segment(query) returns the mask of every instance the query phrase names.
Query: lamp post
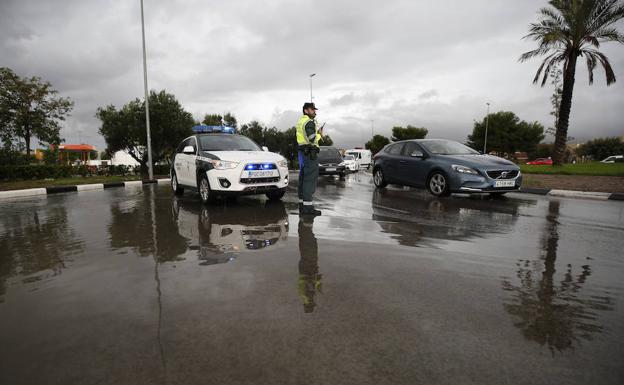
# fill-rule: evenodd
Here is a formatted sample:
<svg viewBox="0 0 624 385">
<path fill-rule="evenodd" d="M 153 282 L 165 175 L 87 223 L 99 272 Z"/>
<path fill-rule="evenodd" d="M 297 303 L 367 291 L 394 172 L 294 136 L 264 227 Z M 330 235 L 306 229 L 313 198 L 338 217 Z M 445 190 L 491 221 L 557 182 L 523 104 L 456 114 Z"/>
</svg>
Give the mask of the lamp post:
<svg viewBox="0 0 624 385">
<path fill-rule="evenodd" d="M 489 109 L 490 103 L 488 102 L 486 102 L 487 107 L 486 118 L 486 124 L 485 131 L 484 144 L 483 153 L 486 154 L 488 153 L 486 151 L 487 141 L 488 124 L 489 120 Z"/>
<path fill-rule="evenodd" d="M 144 21 L 143 0 L 140 1 L 141 7 L 141 15 L 142 37 L 143 58 L 144 80 L 145 101 L 146 121 L 147 140 L 148 162 L 148 175 L 150 180 L 154 179 L 153 178 L 153 167 L 152 162 L 151 139 L 150 127 L 149 112 L 149 100 L 147 77 L 146 54 L 145 34 L 144 29 Z"/>
<path fill-rule="evenodd" d="M 371 137 L 374 137 L 374 120 L 371 120 Z"/>
<path fill-rule="evenodd" d="M 310 102 L 313 103 L 313 99 L 312 84 L 312 79 L 316 74 L 314 73 L 309 75 L 310 83 Z"/>
</svg>

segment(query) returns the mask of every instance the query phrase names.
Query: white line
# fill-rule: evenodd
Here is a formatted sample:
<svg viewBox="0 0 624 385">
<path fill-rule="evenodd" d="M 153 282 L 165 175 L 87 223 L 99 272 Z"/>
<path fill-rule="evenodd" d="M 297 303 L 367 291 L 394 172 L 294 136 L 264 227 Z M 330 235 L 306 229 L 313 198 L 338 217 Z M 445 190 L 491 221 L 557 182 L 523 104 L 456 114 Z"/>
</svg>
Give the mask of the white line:
<svg viewBox="0 0 624 385">
<path fill-rule="evenodd" d="M 24 197 L 42 195 L 46 195 L 48 191 L 44 188 L 35 188 L 31 189 L 14 190 L 6 191 L 0 191 L 0 199 L 11 198 Z"/>
<path fill-rule="evenodd" d="M 85 191 L 102 190 L 104 189 L 104 185 L 102 184 L 85 184 L 83 185 L 77 185 L 77 190 L 78 192 Z"/>
<path fill-rule="evenodd" d="M 592 192 L 575 191 L 567 190 L 551 190 L 547 195 L 553 196 L 573 198 L 580 198 L 600 200 L 608 200 L 611 195 L 610 193 Z"/>
</svg>

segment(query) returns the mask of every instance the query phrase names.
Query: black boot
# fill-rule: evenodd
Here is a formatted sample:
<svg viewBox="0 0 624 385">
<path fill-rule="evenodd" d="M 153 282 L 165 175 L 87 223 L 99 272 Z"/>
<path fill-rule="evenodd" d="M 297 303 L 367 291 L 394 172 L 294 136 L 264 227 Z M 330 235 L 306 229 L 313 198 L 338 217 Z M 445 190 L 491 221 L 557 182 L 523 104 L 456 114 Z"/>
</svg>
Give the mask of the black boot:
<svg viewBox="0 0 624 385">
<path fill-rule="evenodd" d="M 320 210 L 318 210 L 314 209 L 314 206 L 308 205 L 304 205 L 302 211 L 300 211 L 301 215 L 321 216 L 322 214 Z"/>
</svg>

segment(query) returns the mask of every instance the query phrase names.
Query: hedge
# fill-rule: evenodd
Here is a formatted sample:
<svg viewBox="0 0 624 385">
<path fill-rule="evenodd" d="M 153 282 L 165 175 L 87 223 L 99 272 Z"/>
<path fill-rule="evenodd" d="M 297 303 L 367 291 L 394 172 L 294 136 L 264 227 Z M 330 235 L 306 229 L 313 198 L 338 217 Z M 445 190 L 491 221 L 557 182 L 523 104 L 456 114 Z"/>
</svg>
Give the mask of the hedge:
<svg viewBox="0 0 624 385">
<path fill-rule="evenodd" d="M 141 173 L 140 166 L 110 165 L 101 167 L 87 166 L 47 165 L 41 164 L 39 165 L 4 165 L 0 166 L 0 181 L 26 180 L 39 179 L 51 179 L 66 178 L 74 176 L 81 176 L 85 177 L 93 175 L 108 176 L 116 176 L 137 175 Z M 169 169 L 168 165 L 154 165 L 154 175 L 169 175 Z"/>
</svg>

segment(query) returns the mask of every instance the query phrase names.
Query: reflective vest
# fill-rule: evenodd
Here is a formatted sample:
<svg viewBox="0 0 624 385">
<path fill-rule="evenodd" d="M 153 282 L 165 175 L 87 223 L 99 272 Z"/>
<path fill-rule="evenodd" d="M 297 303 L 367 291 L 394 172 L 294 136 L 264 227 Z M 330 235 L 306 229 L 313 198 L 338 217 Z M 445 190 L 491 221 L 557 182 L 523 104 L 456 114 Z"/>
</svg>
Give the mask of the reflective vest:
<svg viewBox="0 0 624 385">
<path fill-rule="evenodd" d="M 315 126 L 315 135 L 313 140 L 311 140 L 307 137 L 305 127 L 308 122 L 312 120 L 307 115 L 303 115 L 296 124 L 297 142 L 299 146 L 311 144 L 315 146 L 319 147 L 319 141 L 321 136 L 316 129 L 316 123 L 314 120 Z"/>
</svg>

